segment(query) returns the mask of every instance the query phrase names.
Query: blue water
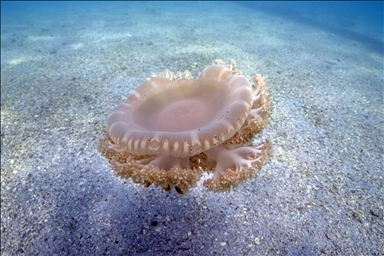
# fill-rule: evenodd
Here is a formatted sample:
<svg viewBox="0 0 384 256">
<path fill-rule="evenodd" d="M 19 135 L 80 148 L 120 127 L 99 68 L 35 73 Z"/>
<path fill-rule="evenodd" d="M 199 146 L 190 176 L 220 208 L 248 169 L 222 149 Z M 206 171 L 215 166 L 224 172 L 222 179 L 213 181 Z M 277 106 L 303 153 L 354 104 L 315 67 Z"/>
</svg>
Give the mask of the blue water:
<svg viewBox="0 0 384 256">
<path fill-rule="evenodd" d="M 383 26 L 384 22 L 383 15 L 383 1 L 378 1 L 372 2 L 368 1 L 362 2 L 335 2 L 328 1 L 324 2 L 245 2 L 244 5 L 250 8 L 259 9 L 273 15 L 291 20 L 298 23 L 311 26 L 315 29 L 323 30 L 347 38 L 358 41 L 364 44 L 369 48 L 382 54 L 383 52 Z"/>
<path fill-rule="evenodd" d="M 226 2 L 199 3 L 195 2 L 110 2 L 3 2 L 1 4 L 2 37 L 9 33 L 16 33 L 30 29 L 35 30 L 39 28 L 46 29 L 47 24 L 57 22 L 61 25 L 51 29 L 58 31 L 66 26 L 74 25 L 73 30 L 76 35 L 76 29 L 82 28 L 81 24 L 86 25 L 90 22 L 105 17 L 116 17 L 109 22 L 112 27 L 114 22 L 118 19 L 134 22 L 128 15 L 137 13 L 148 12 L 147 20 L 140 20 L 136 22 L 150 22 L 155 18 L 161 18 L 161 13 L 155 17 L 151 17 L 151 12 L 166 10 L 180 16 L 185 12 L 199 19 L 204 11 L 209 10 L 215 15 L 215 10 L 219 11 Z M 371 2 L 365 2 L 237 2 L 238 5 L 258 12 L 262 12 L 276 18 L 280 18 L 300 24 L 311 26 L 315 30 L 324 31 L 362 43 L 368 48 L 382 54 L 383 50 L 383 1 Z M 224 12 L 224 16 L 236 23 L 236 13 L 229 15 Z M 7 50 L 7 44 L 2 43 L 3 50 Z M 207 25 L 196 22 L 196 27 Z M 167 16 L 168 22 L 173 23 L 172 19 Z M 244 21 L 239 21 L 239 26 L 244 25 Z M 14 39 L 19 37 L 15 34 Z"/>
<path fill-rule="evenodd" d="M 383 38 L 383 1 L 339 2 L 310 2 L 237 2 L 237 4 L 252 9 L 264 12 L 278 17 L 282 17 L 297 22 L 328 30 L 358 40 L 369 40 L 369 36 L 377 40 L 372 47 L 379 47 L 379 43 Z M 1 1 L 2 29 L 5 29 L 10 22 L 18 24 L 22 24 L 26 22 L 31 26 L 35 23 L 45 19 L 55 20 L 64 22 L 69 19 L 76 19 L 80 22 L 89 15 L 95 15 L 102 18 L 103 14 L 116 12 L 118 16 L 124 8 L 139 12 L 151 5 L 156 9 L 157 6 L 170 10 L 174 9 L 187 11 L 192 6 L 197 3 L 193 2 L 130 2 L 126 3 L 106 2 L 12 2 Z M 199 16 L 199 8 L 203 10 L 210 8 L 214 14 L 216 5 L 218 8 L 222 2 L 214 3 L 199 3 L 197 8 L 192 9 L 197 17 Z M 369 35 L 364 34 L 364 30 L 358 30 L 361 28 L 369 28 Z M 70 15 L 82 12 L 83 16 Z M 148 16 L 149 21 L 152 18 Z"/>
<path fill-rule="evenodd" d="M 237 4 L 245 6 L 251 9 L 260 10 L 278 16 L 283 17 L 297 21 L 310 24 L 315 20 L 325 26 L 339 26 L 351 29 L 357 25 L 368 27 L 377 32 L 377 38 L 382 38 L 383 34 L 383 1 L 360 1 L 332 2 L 330 1 L 324 2 L 243 2 L 239 1 Z M 130 2 L 125 4 L 112 2 L 34 2 L 1 1 L 1 12 L 3 25 L 7 25 L 7 22 L 13 20 L 22 22 L 27 16 L 31 19 L 40 20 L 49 17 L 53 19 L 61 18 L 61 15 L 66 15 L 69 11 L 76 12 L 81 12 L 81 11 L 98 13 L 109 12 L 113 12 L 120 13 L 118 9 L 123 7 L 135 9 L 139 12 L 149 4 L 160 5 L 163 7 L 172 9 L 178 6 L 187 8 L 194 4 L 194 2 L 187 3 L 183 2 L 152 2 Z M 200 8 L 205 9 L 204 3 L 199 3 Z M 216 2 L 214 5 L 220 6 L 221 2 Z M 213 13 L 215 8 L 212 8 Z"/>
</svg>

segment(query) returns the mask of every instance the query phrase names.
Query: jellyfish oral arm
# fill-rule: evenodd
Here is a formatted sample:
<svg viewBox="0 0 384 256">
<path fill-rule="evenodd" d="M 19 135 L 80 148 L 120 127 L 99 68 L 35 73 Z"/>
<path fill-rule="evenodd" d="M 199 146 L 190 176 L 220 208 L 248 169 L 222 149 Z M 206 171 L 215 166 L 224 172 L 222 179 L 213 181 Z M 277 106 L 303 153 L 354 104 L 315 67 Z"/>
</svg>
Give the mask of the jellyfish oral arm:
<svg viewBox="0 0 384 256">
<path fill-rule="evenodd" d="M 256 175 L 257 171 L 265 164 L 267 160 L 272 154 L 272 149 L 269 141 L 267 141 L 255 147 L 254 146 L 232 145 L 227 145 L 221 144 L 205 152 L 209 159 L 212 159 L 216 161 L 216 165 L 213 176 L 211 179 L 205 181 L 204 185 L 214 191 L 229 191 L 231 187 L 234 187 L 248 178 Z"/>
</svg>

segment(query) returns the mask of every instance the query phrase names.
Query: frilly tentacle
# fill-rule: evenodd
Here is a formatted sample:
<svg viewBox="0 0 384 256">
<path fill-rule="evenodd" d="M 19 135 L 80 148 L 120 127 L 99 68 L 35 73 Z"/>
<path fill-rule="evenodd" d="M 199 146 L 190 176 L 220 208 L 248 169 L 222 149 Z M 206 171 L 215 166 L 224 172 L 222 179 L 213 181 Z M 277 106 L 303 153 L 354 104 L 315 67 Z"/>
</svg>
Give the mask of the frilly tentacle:
<svg viewBox="0 0 384 256">
<path fill-rule="evenodd" d="M 269 95 L 267 86 L 263 78 L 259 75 L 255 75 L 253 78 L 254 85 L 253 88 L 253 98 L 254 96 L 253 105 L 251 111 L 240 130 L 236 132 L 234 136 L 223 143 L 225 144 L 249 144 L 256 134 L 260 133 L 268 124 L 268 120 L 272 112 L 273 108 L 273 104 Z"/>
<path fill-rule="evenodd" d="M 98 147 L 99 152 L 110 161 L 111 161 L 112 158 L 116 158 L 117 160 L 118 161 L 125 160 L 130 154 L 117 146 L 110 138 L 107 133 L 105 137 L 105 138 L 100 141 Z"/>
<path fill-rule="evenodd" d="M 182 159 L 184 158 L 164 157 L 158 156 L 156 157 L 152 157 L 148 159 L 137 160 L 131 159 L 127 159 L 126 165 L 129 166 L 132 171 L 131 177 L 134 182 L 143 184 L 147 186 L 153 184 L 162 188 L 163 190 L 168 191 L 175 189 L 180 194 L 185 194 L 192 187 L 196 186 L 197 181 L 202 177 L 202 171 L 196 168 L 191 169 L 187 162 L 188 158 Z"/>
<path fill-rule="evenodd" d="M 217 163 L 213 177 L 204 182 L 204 186 L 213 191 L 218 192 L 227 191 L 248 179 L 257 175 L 257 170 L 260 170 L 261 168 L 272 154 L 272 148 L 270 142 L 266 140 L 266 142 L 256 147 L 251 146 L 231 145 L 221 145 L 205 153 L 210 157 L 216 159 Z"/>
<path fill-rule="evenodd" d="M 104 156 L 108 158 L 115 173 L 119 176 L 125 178 L 132 178 L 133 182 L 142 184 L 147 187 L 152 184 L 161 187 L 163 190 L 168 191 L 175 189 L 180 194 L 184 194 L 188 192 L 189 188 L 196 186 L 197 181 L 201 178 L 202 174 L 201 168 L 190 168 L 190 163 L 189 158 L 177 158 L 170 156 L 139 156 L 133 155 L 119 149 L 107 135 L 99 144 L 99 149 Z"/>
</svg>

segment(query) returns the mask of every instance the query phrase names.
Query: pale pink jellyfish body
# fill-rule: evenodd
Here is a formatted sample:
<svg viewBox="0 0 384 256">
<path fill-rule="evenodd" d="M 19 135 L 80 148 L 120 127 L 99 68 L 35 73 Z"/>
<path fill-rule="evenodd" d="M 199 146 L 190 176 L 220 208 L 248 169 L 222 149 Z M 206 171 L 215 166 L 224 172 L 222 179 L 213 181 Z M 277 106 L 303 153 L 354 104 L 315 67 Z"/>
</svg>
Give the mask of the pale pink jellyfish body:
<svg viewBox="0 0 384 256">
<path fill-rule="evenodd" d="M 109 159 L 115 172 L 124 177 L 131 177 L 133 181 L 148 186 L 153 183 L 168 191 L 175 188 L 178 193 L 185 193 L 202 177 L 202 171 L 214 171 L 213 177 L 203 182 L 207 188 L 216 191 L 227 191 L 232 187 L 255 175 L 271 154 L 271 148 L 268 142 L 255 147 L 250 144 L 254 136 L 266 127 L 272 108 L 264 81 L 260 76 L 255 76 L 253 80 L 255 84 L 253 88 L 247 79 L 240 75 L 233 61 L 228 68 L 223 62 L 216 61 L 216 65 L 206 67 L 197 79 L 193 79 L 189 72 L 174 74 L 168 71 L 148 79 L 133 91 L 126 101 L 117 106 L 108 116 L 106 138 L 100 142 L 99 148 L 103 155 Z"/>
</svg>

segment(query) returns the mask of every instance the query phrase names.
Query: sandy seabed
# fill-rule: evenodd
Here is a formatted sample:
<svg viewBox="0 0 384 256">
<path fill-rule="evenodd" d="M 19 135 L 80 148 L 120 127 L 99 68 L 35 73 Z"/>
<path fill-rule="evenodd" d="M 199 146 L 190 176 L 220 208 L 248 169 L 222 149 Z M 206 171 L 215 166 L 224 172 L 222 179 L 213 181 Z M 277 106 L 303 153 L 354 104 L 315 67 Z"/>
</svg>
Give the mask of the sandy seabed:
<svg viewBox="0 0 384 256">
<path fill-rule="evenodd" d="M 234 3 L 203 3 L 166 5 L 154 3 L 78 3 L 56 9 L 42 9 L 22 18 L 2 16 L 1 39 L 1 255 L 323 255 L 384 255 L 384 162 L 383 54 L 381 38 L 374 38 L 370 31 L 357 25 L 332 29 L 318 21 L 309 24 Z M 268 128 L 255 140 L 270 139 L 274 148 L 274 156 L 260 172 L 258 177 L 242 184 L 229 193 L 209 193 L 201 184 L 182 197 L 174 191 L 167 193 L 156 187 L 146 188 L 116 177 L 107 161 L 97 150 L 98 141 L 104 137 L 106 117 L 113 107 L 125 100 L 131 91 L 154 72 L 189 70 L 195 76 L 216 59 L 227 61 L 234 59 L 245 77 L 250 78 L 257 72 L 266 78 L 275 106 Z"/>
</svg>

